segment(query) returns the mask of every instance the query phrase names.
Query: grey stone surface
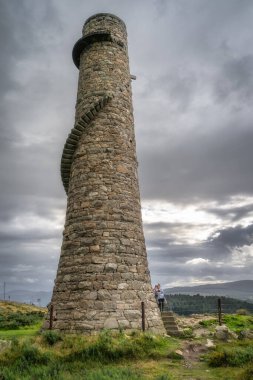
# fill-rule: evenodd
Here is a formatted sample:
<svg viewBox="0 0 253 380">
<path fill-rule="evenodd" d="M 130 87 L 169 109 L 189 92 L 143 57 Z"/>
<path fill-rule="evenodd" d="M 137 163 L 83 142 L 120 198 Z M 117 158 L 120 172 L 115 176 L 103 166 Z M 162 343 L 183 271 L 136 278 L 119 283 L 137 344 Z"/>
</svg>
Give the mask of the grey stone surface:
<svg viewBox="0 0 253 380">
<path fill-rule="evenodd" d="M 115 318 L 109 317 L 111 318 L 106 319 L 106 321 L 104 323 L 104 328 L 107 329 L 118 329 L 119 327 L 119 325 L 117 319 Z"/>
<path fill-rule="evenodd" d="M 220 325 L 222 326 L 218 326 L 215 328 L 215 332 L 214 337 L 219 340 L 226 341 L 231 338 L 236 339 L 237 339 L 238 336 L 225 325 Z"/>
<path fill-rule="evenodd" d="M 239 336 L 240 339 L 253 339 L 253 330 L 248 329 L 240 331 Z"/>
<path fill-rule="evenodd" d="M 84 36 L 103 31 L 110 32 L 111 40 L 92 43 L 80 53 L 79 77 L 75 121 L 75 125 L 65 143 L 61 168 L 63 181 L 68 197 L 66 217 L 61 254 L 52 299 L 56 316 L 53 326 L 55 330 L 93 334 L 104 328 L 117 329 L 141 329 L 141 302 L 145 301 L 145 323 L 147 330 L 159 333 L 165 333 L 163 323 L 152 291 L 142 224 L 138 177 L 130 74 L 128 57 L 126 28 L 123 22 L 112 15 L 100 14 L 89 19 L 85 24 L 83 31 Z"/>
</svg>

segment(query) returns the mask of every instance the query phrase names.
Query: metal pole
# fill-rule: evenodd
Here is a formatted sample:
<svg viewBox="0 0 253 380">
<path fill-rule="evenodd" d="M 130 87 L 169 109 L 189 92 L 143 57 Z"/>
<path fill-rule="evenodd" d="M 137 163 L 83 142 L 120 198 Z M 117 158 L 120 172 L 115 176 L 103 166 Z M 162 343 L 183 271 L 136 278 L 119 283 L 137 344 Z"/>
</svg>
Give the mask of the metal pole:
<svg viewBox="0 0 253 380">
<path fill-rule="evenodd" d="M 145 306 L 144 301 L 141 302 L 142 318 L 142 330 L 144 333 L 145 329 Z"/>
<path fill-rule="evenodd" d="M 50 319 L 49 323 L 50 321 L 49 325 L 49 329 L 52 330 L 53 326 L 53 304 L 51 304 L 50 307 Z"/>
<path fill-rule="evenodd" d="M 4 281 L 4 301 L 5 299 L 5 295 L 6 283 Z"/>
<path fill-rule="evenodd" d="M 218 320 L 220 327 L 222 323 L 222 317 L 221 313 L 222 315 L 221 302 L 221 298 L 218 298 Z"/>
</svg>

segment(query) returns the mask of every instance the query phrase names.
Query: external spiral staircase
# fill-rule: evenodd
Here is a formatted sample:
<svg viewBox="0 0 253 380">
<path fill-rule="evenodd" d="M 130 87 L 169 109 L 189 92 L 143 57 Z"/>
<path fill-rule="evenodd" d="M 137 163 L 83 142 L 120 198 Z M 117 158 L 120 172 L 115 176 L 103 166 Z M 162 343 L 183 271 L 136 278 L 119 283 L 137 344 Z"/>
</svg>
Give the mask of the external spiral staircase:
<svg viewBox="0 0 253 380">
<path fill-rule="evenodd" d="M 118 87 L 114 93 L 112 92 L 105 93 L 95 102 L 91 106 L 84 110 L 80 118 L 75 124 L 67 138 L 63 151 L 61 161 L 61 176 L 64 188 L 67 194 L 68 192 L 69 184 L 71 168 L 72 163 L 74 158 L 74 154 L 81 136 L 90 123 L 94 120 L 96 116 L 112 99 L 116 97 L 125 90 L 126 90 L 130 83 L 132 77 L 130 77 L 128 82 Z"/>
</svg>

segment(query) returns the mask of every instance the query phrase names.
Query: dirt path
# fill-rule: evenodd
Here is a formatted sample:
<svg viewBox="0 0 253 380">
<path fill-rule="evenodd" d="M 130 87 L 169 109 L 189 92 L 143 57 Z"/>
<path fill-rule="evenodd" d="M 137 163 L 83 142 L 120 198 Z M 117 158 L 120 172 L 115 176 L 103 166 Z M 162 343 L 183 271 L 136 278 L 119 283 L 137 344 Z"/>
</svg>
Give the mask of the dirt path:
<svg viewBox="0 0 253 380">
<path fill-rule="evenodd" d="M 182 350 L 183 356 L 185 363 L 185 367 L 190 368 L 191 368 L 200 360 L 200 356 L 208 351 L 207 346 L 206 348 L 203 344 L 189 341 L 186 341 L 184 345 Z"/>
</svg>

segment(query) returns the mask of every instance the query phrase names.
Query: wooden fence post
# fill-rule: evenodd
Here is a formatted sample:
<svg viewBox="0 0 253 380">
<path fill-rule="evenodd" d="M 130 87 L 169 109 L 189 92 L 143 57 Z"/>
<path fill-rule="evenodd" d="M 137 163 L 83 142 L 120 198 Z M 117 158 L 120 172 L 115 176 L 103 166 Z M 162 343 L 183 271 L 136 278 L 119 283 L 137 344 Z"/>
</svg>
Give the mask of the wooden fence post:
<svg viewBox="0 0 253 380">
<path fill-rule="evenodd" d="M 145 329 L 145 306 L 144 301 L 141 302 L 142 318 L 142 330 L 144 333 Z"/>
<path fill-rule="evenodd" d="M 51 304 L 50 307 L 50 318 L 49 325 L 49 329 L 52 330 L 53 326 L 53 304 Z"/>
<path fill-rule="evenodd" d="M 218 320 L 220 327 L 222 323 L 222 313 L 221 302 L 221 298 L 218 298 Z"/>
</svg>

